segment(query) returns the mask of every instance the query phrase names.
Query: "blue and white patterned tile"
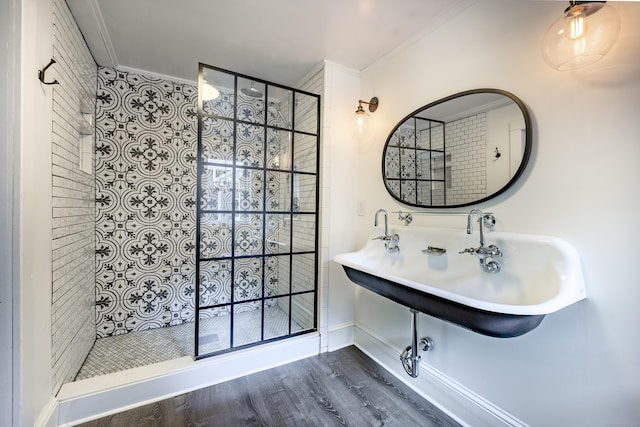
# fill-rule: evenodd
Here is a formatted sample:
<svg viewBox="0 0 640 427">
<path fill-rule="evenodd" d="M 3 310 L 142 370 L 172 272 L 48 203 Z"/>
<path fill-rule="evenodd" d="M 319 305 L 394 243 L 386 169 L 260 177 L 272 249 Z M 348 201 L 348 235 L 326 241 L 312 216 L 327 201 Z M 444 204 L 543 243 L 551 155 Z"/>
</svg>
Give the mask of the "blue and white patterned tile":
<svg viewBox="0 0 640 427">
<path fill-rule="evenodd" d="M 232 260 L 221 260 L 219 261 L 202 261 L 200 265 L 200 306 L 208 306 L 222 304 L 227 304 L 231 302 L 231 278 Z"/>
<path fill-rule="evenodd" d="M 234 189 L 235 199 L 235 209 L 238 211 L 263 211 L 263 205 L 264 183 L 263 171 L 251 169 L 236 168 L 236 184 Z"/>
<path fill-rule="evenodd" d="M 136 330 L 140 321 L 137 317 L 134 310 L 130 310 L 124 307 L 120 300 L 112 300 L 108 305 L 96 303 L 96 325 L 97 337 L 101 338 L 109 336 L 125 334 L 132 331 Z"/>
<path fill-rule="evenodd" d="M 202 214 L 200 225 L 200 257 L 205 259 L 210 258 L 231 257 L 232 253 L 232 216 L 228 214 Z"/>
<path fill-rule="evenodd" d="M 264 141 L 265 135 L 263 126 L 252 125 L 243 123 L 238 123 L 236 129 L 236 139 L 235 162 L 238 165 L 256 167 L 262 167 L 264 163 L 265 144 Z"/>
<path fill-rule="evenodd" d="M 234 256 L 252 256 L 261 255 L 263 251 L 263 246 L 262 242 L 263 238 L 263 214 L 235 214 Z"/>
<path fill-rule="evenodd" d="M 262 258 L 247 258 L 245 259 L 236 259 L 234 262 L 234 301 L 243 301 L 247 300 L 258 299 L 262 297 Z"/>
</svg>

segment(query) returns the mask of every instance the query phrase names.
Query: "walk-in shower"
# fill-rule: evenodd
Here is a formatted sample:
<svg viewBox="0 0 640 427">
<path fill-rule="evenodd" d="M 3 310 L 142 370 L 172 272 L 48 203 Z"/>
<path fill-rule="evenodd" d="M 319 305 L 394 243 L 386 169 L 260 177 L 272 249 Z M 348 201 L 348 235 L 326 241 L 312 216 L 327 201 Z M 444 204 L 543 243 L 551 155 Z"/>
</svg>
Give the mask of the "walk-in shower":
<svg viewBox="0 0 640 427">
<path fill-rule="evenodd" d="M 202 65 L 199 86 L 102 67 L 98 70 L 96 113 L 96 341 L 76 379 L 81 379 L 189 355 L 198 358 L 309 332 L 316 330 L 318 211 L 319 95 Z M 209 92 L 203 93 L 205 79 Z"/>
</svg>

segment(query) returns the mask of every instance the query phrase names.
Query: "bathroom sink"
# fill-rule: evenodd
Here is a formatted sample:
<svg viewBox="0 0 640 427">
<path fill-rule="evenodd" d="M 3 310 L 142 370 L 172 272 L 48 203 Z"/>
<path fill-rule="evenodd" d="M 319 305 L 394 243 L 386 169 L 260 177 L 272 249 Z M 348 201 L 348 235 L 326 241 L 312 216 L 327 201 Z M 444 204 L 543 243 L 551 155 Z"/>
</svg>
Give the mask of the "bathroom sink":
<svg viewBox="0 0 640 427">
<path fill-rule="evenodd" d="M 397 228 L 391 231 L 398 234 L 400 252 L 393 254 L 387 253 L 382 242 L 371 239 L 381 233 L 374 229 L 367 243 L 360 251 L 336 255 L 333 260 L 342 265 L 350 281 L 406 306 L 486 335 L 505 338 L 519 336 L 537 327 L 545 316 L 586 298 L 584 282 L 579 255 L 573 246 L 561 239 L 555 237 L 502 232 L 491 232 L 486 235 L 487 244 L 496 244 L 504 255 L 498 259 L 502 267 L 498 273 L 487 273 L 481 270 L 475 257 L 458 253 L 466 248 L 478 246 L 477 235 L 467 235 L 463 230 L 410 226 Z M 432 246 L 431 253 L 422 252 Z M 445 253 L 434 249 L 445 249 Z"/>
</svg>

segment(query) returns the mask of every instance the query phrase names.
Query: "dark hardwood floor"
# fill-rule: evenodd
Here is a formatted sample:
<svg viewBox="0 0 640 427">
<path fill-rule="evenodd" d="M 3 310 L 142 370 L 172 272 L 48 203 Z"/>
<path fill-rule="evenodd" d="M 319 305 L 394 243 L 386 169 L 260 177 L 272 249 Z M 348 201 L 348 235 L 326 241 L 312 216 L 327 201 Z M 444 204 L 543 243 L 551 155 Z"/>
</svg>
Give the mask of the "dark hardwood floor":
<svg viewBox="0 0 640 427">
<path fill-rule="evenodd" d="M 425 427 L 439 426 L 450 427 L 460 425 L 403 384 L 355 347 L 349 347 L 333 352 L 323 354 L 185 394 L 86 423 L 80 425 L 86 427 L 121 426 L 164 426 L 168 427 L 197 426 L 390 426 Z"/>
</svg>

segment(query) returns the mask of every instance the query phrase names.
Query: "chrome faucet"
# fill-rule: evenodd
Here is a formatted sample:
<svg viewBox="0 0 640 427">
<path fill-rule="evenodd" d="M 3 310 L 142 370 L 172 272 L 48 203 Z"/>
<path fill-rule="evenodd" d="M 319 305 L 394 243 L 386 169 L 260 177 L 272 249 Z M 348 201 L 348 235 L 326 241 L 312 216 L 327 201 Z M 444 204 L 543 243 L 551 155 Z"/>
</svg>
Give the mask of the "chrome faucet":
<svg viewBox="0 0 640 427">
<path fill-rule="evenodd" d="M 378 216 L 380 213 L 384 213 L 384 235 L 375 238 L 372 240 L 383 240 L 385 243 L 385 248 L 388 253 L 398 253 L 400 249 L 398 246 L 399 238 L 398 234 L 388 235 L 388 216 L 386 210 L 380 208 L 375 215 L 374 222 L 374 226 L 377 227 L 378 225 Z"/>
<path fill-rule="evenodd" d="M 489 273 L 497 273 L 500 271 L 501 267 L 500 263 L 493 258 L 502 256 L 503 254 L 496 245 L 485 246 L 484 226 L 491 228 L 495 225 L 495 217 L 491 214 L 485 214 L 479 209 L 472 209 L 468 215 L 467 224 L 467 234 L 473 234 L 473 220 L 477 215 L 479 224 L 480 246 L 476 248 L 468 248 L 458 253 L 462 254 L 467 253 L 477 256 L 479 259 L 480 266 L 483 271 Z"/>
<path fill-rule="evenodd" d="M 480 231 L 479 229 L 480 237 L 480 247 L 484 247 L 485 242 L 484 237 L 484 216 L 483 212 L 479 209 L 472 209 L 468 215 L 467 224 L 467 234 L 473 234 L 473 224 L 472 224 L 474 216 L 478 215 L 478 221 L 480 224 Z"/>
</svg>

